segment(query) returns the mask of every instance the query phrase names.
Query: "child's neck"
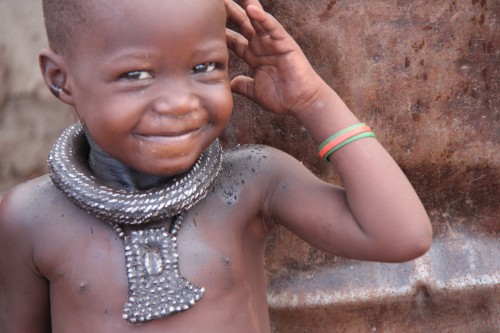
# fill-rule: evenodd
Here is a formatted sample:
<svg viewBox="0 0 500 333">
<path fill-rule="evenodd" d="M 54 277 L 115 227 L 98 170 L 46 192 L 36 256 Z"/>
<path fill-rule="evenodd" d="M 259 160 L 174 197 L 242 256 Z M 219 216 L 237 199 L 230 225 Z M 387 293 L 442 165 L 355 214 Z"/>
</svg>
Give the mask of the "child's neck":
<svg viewBox="0 0 500 333">
<path fill-rule="evenodd" d="M 112 157 L 101 149 L 86 132 L 86 137 L 88 141 L 90 148 L 88 164 L 91 170 L 95 175 L 109 186 L 119 189 L 134 190 L 143 190 L 156 187 L 165 183 L 169 178 L 145 174 L 141 172 L 132 169 Z"/>
</svg>

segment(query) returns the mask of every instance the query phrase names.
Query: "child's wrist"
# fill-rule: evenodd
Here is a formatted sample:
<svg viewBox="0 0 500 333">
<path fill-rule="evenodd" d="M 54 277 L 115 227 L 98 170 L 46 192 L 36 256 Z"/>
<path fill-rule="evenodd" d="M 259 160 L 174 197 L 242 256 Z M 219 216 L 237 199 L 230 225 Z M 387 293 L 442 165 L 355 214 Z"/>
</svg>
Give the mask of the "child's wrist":
<svg viewBox="0 0 500 333">
<path fill-rule="evenodd" d="M 331 101 L 334 100 L 335 92 L 325 83 L 323 82 L 318 84 L 316 88 L 310 89 L 314 92 L 310 96 L 296 105 L 290 112 L 291 114 L 302 122 L 307 122 L 309 118 L 314 117 L 317 113 L 322 111 L 325 109 L 331 109 Z"/>
<path fill-rule="evenodd" d="M 340 97 L 326 83 L 317 93 L 315 99 L 310 101 L 310 104 L 298 110 L 294 113 L 295 117 L 304 125 L 318 143 L 322 142 L 334 132 L 339 131 L 349 126 L 360 122 L 357 118 L 349 109 Z"/>
</svg>

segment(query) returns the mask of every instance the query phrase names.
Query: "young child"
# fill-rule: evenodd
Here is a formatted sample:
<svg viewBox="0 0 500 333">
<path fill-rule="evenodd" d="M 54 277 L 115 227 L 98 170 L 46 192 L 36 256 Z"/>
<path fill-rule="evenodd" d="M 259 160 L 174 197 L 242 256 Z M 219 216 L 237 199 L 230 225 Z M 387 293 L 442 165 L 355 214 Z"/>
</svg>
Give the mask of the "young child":
<svg viewBox="0 0 500 333">
<path fill-rule="evenodd" d="M 234 2 L 230 0 L 141 0 L 44 0 L 44 10 L 50 47 L 40 52 L 41 71 L 48 88 L 63 102 L 74 106 L 80 122 L 69 128 L 55 144 L 49 159 L 50 174 L 20 185 L 4 197 L 0 209 L 0 329 L 1 333 L 68 332 L 270 332 L 266 296 L 264 253 L 267 236 L 275 224 L 281 224 L 312 245 L 327 252 L 353 259 L 392 262 L 406 261 L 426 253 L 431 243 L 431 228 L 426 212 L 407 179 L 367 126 L 361 123 L 334 92 L 313 70 L 298 46 L 273 17 L 264 11 L 257 0 Z M 244 147 L 222 153 L 217 139 L 229 121 L 232 109 L 232 92 L 246 96 L 270 111 L 297 117 L 321 145 L 320 153 L 341 176 L 345 189 L 322 182 L 293 158 L 271 147 Z M 254 77 L 228 78 L 228 46 L 252 68 Z M 238 32 L 225 29 L 226 16 L 238 26 Z M 228 201 L 228 189 L 237 194 Z"/>
</svg>

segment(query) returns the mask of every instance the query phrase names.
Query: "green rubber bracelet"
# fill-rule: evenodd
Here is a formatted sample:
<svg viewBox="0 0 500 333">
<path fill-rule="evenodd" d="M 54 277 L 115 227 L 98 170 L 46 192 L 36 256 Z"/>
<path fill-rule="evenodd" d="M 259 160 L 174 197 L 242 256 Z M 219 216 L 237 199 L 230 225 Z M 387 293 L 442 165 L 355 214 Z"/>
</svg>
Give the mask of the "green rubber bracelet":
<svg viewBox="0 0 500 333">
<path fill-rule="evenodd" d="M 319 151 L 330 142 L 332 141 L 343 134 L 349 131 L 367 125 L 364 123 L 359 123 L 357 124 L 356 124 L 346 128 L 335 134 L 326 139 L 320 146 L 319 144 L 318 151 Z"/>
<path fill-rule="evenodd" d="M 333 148 L 326 153 L 324 159 L 325 161 L 329 162 L 328 158 L 332 153 L 345 146 L 348 144 L 360 139 L 370 137 L 375 137 L 375 134 L 372 132 L 365 132 L 354 136 L 344 141 Z"/>
</svg>

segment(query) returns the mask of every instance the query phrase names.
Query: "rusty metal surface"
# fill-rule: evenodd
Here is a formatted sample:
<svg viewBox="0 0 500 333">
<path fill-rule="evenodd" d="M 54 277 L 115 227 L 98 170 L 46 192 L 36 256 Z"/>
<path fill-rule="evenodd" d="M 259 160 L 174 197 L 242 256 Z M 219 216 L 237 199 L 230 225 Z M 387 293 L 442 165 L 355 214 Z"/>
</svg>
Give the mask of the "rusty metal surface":
<svg viewBox="0 0 500 333">
<path fill-rule="evenodd" d="M 435 236 L 431 252 L 416 261 L 402 264 L 365 263 L 337 258 L 311 248 L 283 229 L 276 230 L 269 243 L 266 259 L 269 276 L 269 301 L 274 332 L 500 332 L 500 30 L 498 24 L 500 2 L 491 0 L 450 1 L 286 0 L 263 1 L 265 8 L 276 16 L 296 39 L 320 75 L 338 92 L 361 119 L 372 127 L 380 140 L 395 158 L 417 190 L 432 220 Z M 250 102 L 237 98 L 233 120 L 224 137 L 226 145 L 256 142 L 275 146 L 295 156 L 322 178 L 335 183 L 339 178 L 315 155 L 315 143 L 296 120 L 269 115 Z M 233 58 L 234 74 L 247 72 L 245 66 Z"/>
</svg>

